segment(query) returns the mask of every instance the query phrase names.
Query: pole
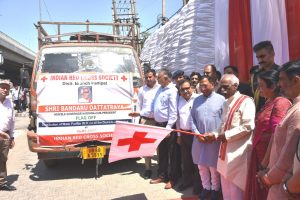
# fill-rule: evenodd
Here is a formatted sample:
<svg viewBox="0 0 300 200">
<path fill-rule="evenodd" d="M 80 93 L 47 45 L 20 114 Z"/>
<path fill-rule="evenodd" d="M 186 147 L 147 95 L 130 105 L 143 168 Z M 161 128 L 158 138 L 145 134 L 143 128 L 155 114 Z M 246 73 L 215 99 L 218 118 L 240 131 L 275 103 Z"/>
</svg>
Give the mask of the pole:
<svg viewBox="0 0 300 200">
<path fill-rule="evenodd" d="M 114 0 L 112 0 L 113 6 L 113 13 L 114 23 L 118 23 L 117 18 L 116 5 L 116 1 Z M 115 29 L 116 33 L 114 31 L 114 34 L 120 35 L 119 25 L 118 27 L 117 25 L 112 27 L 116 27 L 116 31 Z"/>
<path fill-rule="evenodd" d="M 188 2 L 190 0 L 183 0 L 183 6 L 185 6 Z"/>
<path fill-rule="evenodd" d="M 129 1 L 131 2 L 131 9 L 132 13 L 131 13 L 133 17 L 134 31 L 134 35 L 137 35 L 135 36 L 137 37 L 132 39 L 136 39 L 135 46 L 136 44 L 136 50 L 139 56 L 140 54 L 141 49 L 140 44 L 140 27 L 137 16 L 136 9 L 136 0 Z"/>
<path fill-rule="evenodd" d="M 39 18 L 41 22 L 42 20 L 42 15 L 41 4 L 41 0 L 39 0 Z"/>
<path fill-rule="evenodd" d="M 166 20 L 166 6 L 165 8 L 166 4 L 165 0 L 162 0 L 162 24 L 163 26 L 166 22 L 165 18 Z"/>
</svg>

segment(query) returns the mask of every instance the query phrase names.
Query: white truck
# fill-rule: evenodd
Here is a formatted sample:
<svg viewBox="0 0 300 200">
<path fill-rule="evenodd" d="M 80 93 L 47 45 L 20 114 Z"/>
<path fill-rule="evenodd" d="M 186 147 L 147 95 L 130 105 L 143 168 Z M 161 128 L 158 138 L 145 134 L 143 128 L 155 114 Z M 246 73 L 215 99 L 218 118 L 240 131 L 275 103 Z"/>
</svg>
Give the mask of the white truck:
<svg viewBox="0 0 300 200">
<path fill-rule="evenodd" d="M 79 22 L 50 22 L 40 21 L 36 26 L 38 30 L 39 48 L 34 65 L 30 88 L 30 108 L 31 120 L 27 134 L 29 149 L 38 154 L 38 159 L 42 159 L 47 167 L 54 166 L 56 159 L 79 157 L 83 159 L 97 159 L 97 166 L 108 153 L 109 148 L 116 121 L 134 121 L 127 115 L 135 110 L 135 98 L 137 90 L 143 84 L 142 73 L 138 56 L 135 50 L 134 31 L 132 24 Z M 75 32 L 61 33 L 61 26 L 85 26 L 87 30 Z M 131 35 L 127 36 L 115 35 L 116 27 L 121 25 L 131 27 Z M 92 26 L 110 26 L 114 34 L 105 34 L 89 30 Z M 47 25 L 57 25 L 57 34 L 51 36 L 44 30 Z"/>
</svg>

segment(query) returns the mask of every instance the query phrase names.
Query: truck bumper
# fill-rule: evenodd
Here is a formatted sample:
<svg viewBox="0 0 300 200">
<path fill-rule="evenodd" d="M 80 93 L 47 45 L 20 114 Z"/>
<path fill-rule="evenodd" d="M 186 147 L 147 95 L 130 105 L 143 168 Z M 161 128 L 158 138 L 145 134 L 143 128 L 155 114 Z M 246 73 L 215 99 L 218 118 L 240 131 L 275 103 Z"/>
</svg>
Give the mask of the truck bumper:
<svg viewBox="0 0 300 200">
<path fill-rule="evenodd" d="M 38 159 L 59 159 L 72 158 L 76 158 L 80 157 L 80 147 L 76 147 L 73 145 L 64 146 L 60 147 L 42 147 L 37 143 L 37 139 L 38 137 L 36 133 L 32 131 L 28 131 L 27 134 L 28 146 L 30 151 L 38 154 Z M 106 146 L 106 149 L 109 149 L 109 146 Z"/>
</svg>

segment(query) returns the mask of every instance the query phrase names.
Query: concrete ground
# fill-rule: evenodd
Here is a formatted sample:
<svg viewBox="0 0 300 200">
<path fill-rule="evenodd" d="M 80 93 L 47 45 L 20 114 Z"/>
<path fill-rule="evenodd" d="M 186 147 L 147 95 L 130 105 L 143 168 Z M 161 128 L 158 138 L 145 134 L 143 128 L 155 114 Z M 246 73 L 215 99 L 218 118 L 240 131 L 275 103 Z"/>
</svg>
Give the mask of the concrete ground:
<svg viewBox="0 0 300 200">
<path fill-rule="evenodd" d="M 144 159 L 130 159 L 108 164 L 100 165 L 100 172 L 101 176 L 95 179 L 95 160 L 86 161 L 83 166 L 80 159 L 61 160 L 53 169 L 47 169 L 43 162 L 37 159 L 37 155 L 29 151 L 27 143 L 26 133 L 26 129 L 29 120 L 27 113 L 17 114 L 16 123 L 16 147 L 10 151 L 7 165 L 8 169 L 8 181 L 18 188 L 12 192 L 0 191 L 0 199 L 11 200 L 46 199 L 71 199 L 99 199 L 104 200 L 108 199 L 121 200 L 141 200 L 148 199 L 153 200 L 176 199 L 185 198 L 193 196 L 191 188 L 181 192 L 175 190 L 177 189 L 164 190 L 164 183 L 151 185 L 148 180 L 146 180 L 141 177 L 144 171 Z M 157 167 L 157 163 L 154 158 L 153 167 L 155 177 Z"/>
</svg>

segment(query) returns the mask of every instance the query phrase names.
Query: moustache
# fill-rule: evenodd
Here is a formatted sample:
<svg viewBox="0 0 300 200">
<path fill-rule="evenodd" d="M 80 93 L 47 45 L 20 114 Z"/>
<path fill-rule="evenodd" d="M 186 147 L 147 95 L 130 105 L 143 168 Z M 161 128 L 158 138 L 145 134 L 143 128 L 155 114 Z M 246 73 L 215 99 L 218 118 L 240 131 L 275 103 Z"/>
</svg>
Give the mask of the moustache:
<svg viewBox="0 0 300 200">
<path fill-rule="evenodd" d="M 263 62 L 259 62 L 259 65 L 266 63 L 262 61 Z"/>
<path fill-rule="evenodd" d="M 221 91 L 222 94 L 227 94 L 229 92 L 225 91 Z"/>
</svg>

